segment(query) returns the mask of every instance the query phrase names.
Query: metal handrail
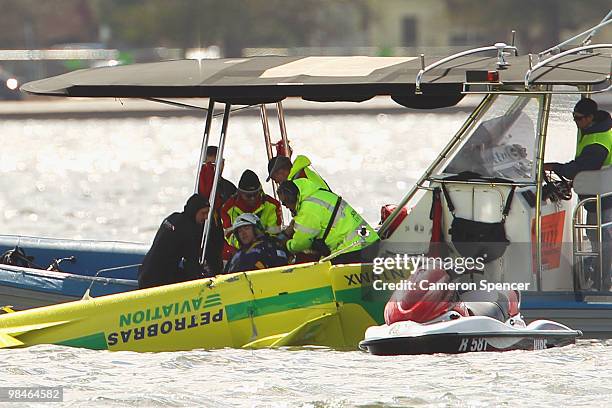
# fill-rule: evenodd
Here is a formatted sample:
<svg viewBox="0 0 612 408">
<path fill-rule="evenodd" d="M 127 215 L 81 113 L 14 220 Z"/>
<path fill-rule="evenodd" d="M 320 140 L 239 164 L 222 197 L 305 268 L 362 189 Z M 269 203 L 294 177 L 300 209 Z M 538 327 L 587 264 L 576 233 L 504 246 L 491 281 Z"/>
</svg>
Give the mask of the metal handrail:
<svg viewBox="0 0 612 408">
<path fill-rule="evenodd" d="M 480 91 L 462 91 L 462 94 L 469 95 L 485 95 L 492 94 L 515 95 L 544 95 L 548 94 L 561 95 L 583 95 L 587 94 L 589 95 L 596 94 L 605 93 L 612 90 L 612 81 L 607 87 L 599 90 L 580 90 L 576 91 L 570 90 L 537 90 L 533 91 L 529 90 L 508 90 L 508 89 L 497 91 L 498 90 Z"/>
<path fill-rule="evenodd" d="M 540 62 L 532 67 L 526 72 L 524 80 L 524 85 L 526 90 L 530 89 L 529 88 L 530 77 L 533 72 L 551 62 L 565 56 L 579 52 L 584 51 L 601 48 L 612 48 L 612 44 L 594 44 L 596 45 L 583 46 L 574 48 L 552 56 Z"/>
<path fill-rule="evenodd" d="M 595 26 L 575 36 L 537 54 L 539 59 L 546 55 L 560 50 L 560 48 L 576 39 L 588 34 L 590 35 L 584 40 L 582 44 L 583 46 L 587 45 L 587 41 L 589 41 L 598 29 L 610 23 L 612 23 L 612 19 L 608 19 L 612 14 L 612 9 L 601 22 Z"/>
<path fill-rule="evenodd" d="M 21 275 L 36 276 L 40 276 L 49 278 L 64 279 L 69 279 L 73 280 L 91 282 L 90 287 L 91 289 L 91 284 L 95 283 L 108 284 L 119 284 L 137 287 L 137 281 L 131 279 L 104 277 L 100 277 L 96 275 L 92 276 L 75 274 L 66 272 L 56 271 L 50 271 L 43 269 L 29 268 L 3 264 L 0 265 L 0 269 L 23 274 Z M 130 268 L 141 264 L 129 265 Z"/>
<path fill-rule="evenodd" d="M 423 75 L 427 72 L 452 60 L 469 55 L 481 52 L 498 50 L 498 57 L 501 57 L 501 61 L 503 61 L 503 52 L 508 49 L 515 51 L 515 55 L 518 55 L 517 47 L 513 46 L 509 46 L 504 43 L 498 43 L 491 46 L 481 47 L 460 52 L 452 55 L 427 66 L 422 68 L 418 73 L 415 82 L 416 89 L 415 94 L 422 94 L 420 87 Z M 421 61 L 424 66 L 424 57 L 422 54 Z"/>
<path fill-rule="evenodd" d="M 137 280 L 127 280 L 115 278 L 100 278 L 99 274 L 103 272 L 110 272 L 119 270 L 132 268 L 141 266 L 143 264 L 133 264 L 129 265 L 124 265 L 116 267 L 106 268 L 98 270 L 91 280 L 90 284 L 87 289 L 84 293 L 82 300 L 91 299 L 90 292 L 93 285 L 95 282 L 107 284 L 112 283 L 124 283 L 122 281 L 127 281 L 131 282 L 127 285 L 138 287 L 139 285 Z M 99 280 L 101 279 L 109 280 L 105 282 Z"/>
<path fill-rule="evenodd" d="M 584 205 L 588 203 L 589 202 L 597 202 L 598 198 L 599 197 L 596 196 L 592 197 L 587 197 L 579 201 L 576 206 L 573 213 L 573 218 L 576 219 L 578 211 L 582 208 L 584 208 Z M 598 195 L 602 199 L 609 196 L 612 196 L 612 192 L 607 192 L 602 194 Z M 593 226 L 590 224 L 581 224 L 581 226 Z M 607 223 L 605 224 L 601 224 L 607 226 L 609 224 Z"/>
<path fill-rule="evenodd" d="M 574 264 L 574 268 L 576 268 L 578 264 L 578 258 L 587 255 L 592 255 L 592 253 L 588 253 L 581 251 L 577 247 L 579 236 L 577 232 L 577 227 L 587 229 L 595 229 L 597 232 L 597 236 L 598 250 L 597 254 L 599 261 L 600 282 L 602 280 L 603 264 L 602 249 L 603 229 L 612 225 L 612 222 L 602 222 L 602 199 L 606 197 L 612 196 L 612 191 L 601 194 L 598 194 L 594 197 L 588 197 L 580 200 L 574 209 L 572 216 L 573 253 Z M 596 224 L 582 224 L 579 220 L 579 214 L 588 202 L 595 202 L 596 206 Z"/>
</svg>

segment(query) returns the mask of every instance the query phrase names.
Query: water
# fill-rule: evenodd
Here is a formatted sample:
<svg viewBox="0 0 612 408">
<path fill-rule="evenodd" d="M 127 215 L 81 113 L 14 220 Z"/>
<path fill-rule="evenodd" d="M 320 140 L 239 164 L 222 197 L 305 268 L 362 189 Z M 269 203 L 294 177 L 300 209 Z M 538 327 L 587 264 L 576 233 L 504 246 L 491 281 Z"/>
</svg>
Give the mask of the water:
<svg viewBox="0 0 612 408">
<path fill-rule="evenodd" d="M 204 122 L 195 118 L 151 118 L 147 119 L 8 121 L 1 122 L 0 179 L 0 217 L 3 233 L 85 239 L 103 239 L 150 242 L 161 220 L 172 211 L 180 210 L 193 190 Z M 287 124 L 290 140 L 296 154 L 306 154 L 334 188 L 372 223 L 378 223 L 380 205 L 397 202 L 433 159 L 465 118 L 465 112 L 440 116 L 431 114 L 295 117 L 289 118 Z M 236 184 L 247 165 L 264 181 L 267 174 L 267 162 L 260 121 L 254 116 L 237 116 L 230 121 L 224 175 Z M 218 140 L 219 121 L 213 125 L 213 140 Z M 271 187 L 266 184 L 267 193 L 272 194 Z M 416 136 L 427 133 L 426 138 Z"/>
<path fill-rule="evenodd" d="M 65 386 L 65 405 L 74 407 L 93 406 L 277 406 L 324 407 L 459 406 L 463 407 L 520 406 L 557 407 L 561 404 L 575 406 L 599 406 L 612 398 L 611 343 L 581 341 L 575 346 L 534 352 L 476 353 L 461 355 L 378 357 L 359 352 L 341 352 L 323 349 L 271 350 L 248 351 L 232 349 L 148 354 L 81 350 L 55 346 L 40 346 L 18 350 L 0 350 L 0 370 L 4 385 L 45 386 Z"/>
<path fill-rule="evenodd" d="M 479 353 L 457 356 L 374 357 L 357 351 L 343 352 L 324 349 L 269 350 L 252 351 L 226 350 L 146 354 L 81 350 L 55 346 L 40 346 L 15 350 L 0 350 L 0 378 L 3 386 L 65 386 L 65 406 L 298 406 L 321 407 L 370 406 L 516 406 L 600 405 L 612 399 L 612 342 L 580 341 L 576 346 L 535 352 Z M 146 119 L 36 120 L 0 122 L 0 222 L 2 233 L 41 236 L 150 242 L 161 220 L 172 211 L 179 210 L 193 190 L 203 122 L 194 118 L 154 118 Z M 433 159 L 465 118 L 465 113 L 422 114 L 288 117 L 287 124 L 294 151 L 308 155 L 334 188 L 372 223 L 377 223 L 381 204 L 397 202 Z M 236 182 L 246 165 L 265 178 L 265 151 L 257 117 L 236 115 L 230 123 L 225 176 Z M 570 114 L 554 115 L 549 132 L 555 141 L 546 157 L 560 160 L 572 156 L 573 146 Z"/>
</svg>

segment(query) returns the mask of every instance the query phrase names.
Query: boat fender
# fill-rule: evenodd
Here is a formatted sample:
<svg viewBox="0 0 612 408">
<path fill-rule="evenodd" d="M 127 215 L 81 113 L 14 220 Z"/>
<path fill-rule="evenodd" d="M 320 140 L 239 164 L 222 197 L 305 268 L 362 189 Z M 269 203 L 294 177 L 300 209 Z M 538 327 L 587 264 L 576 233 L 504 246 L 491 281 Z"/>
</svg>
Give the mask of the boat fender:
<svg viewBox="0 0 612 408">
<path fill-rule="evenodd" d="M 404 220 L 408 216 L 408 211 L 406 207 L 403 207 L 389 226 L 386 232 L 386 236 L 389 237 L 397 228 Z M 381 207 L 381 218 L 379 224 L 382 225 L 385 221 L 397 207 L 397 205 L 390 204 L 386 204 Z"/>
</svg>

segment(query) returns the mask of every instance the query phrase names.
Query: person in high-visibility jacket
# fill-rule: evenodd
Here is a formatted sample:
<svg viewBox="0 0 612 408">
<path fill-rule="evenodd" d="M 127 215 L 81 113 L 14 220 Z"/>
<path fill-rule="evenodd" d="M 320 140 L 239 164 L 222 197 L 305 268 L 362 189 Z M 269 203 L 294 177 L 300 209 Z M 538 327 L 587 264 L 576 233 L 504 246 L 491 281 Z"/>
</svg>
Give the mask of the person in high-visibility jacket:
<svg viewBox="0 0 612 408">
<path fill-rule="evenodd" d="M 283 181 L 278 189 L 278 194 L 284 206 L 290 210 L 294 216 L 294 232 L 292 238 L 286 241 L 286 248 L 294 254 L 308 250 L 315 251 L 322 255 L 333 253 L 340 253 L 330 260 L 334 264 L 369 262 L 376 256 L 374 244 L 378 242 L 379 238 L 376 232 L 349 204 L 336 194 L 321 188 L 307 179 L 300 179 Z M 362 229 L 368 232 L 361 234 Z M 336 213 L 333 217 L 336 206 Z"/>
<path fill-rule="evenodd" d="M 293 163 L 291 161 L 287 156 L 276 156 L 269 160 L 268 167 L 269 174 L 266 181 L 272 179 L 279 184 L 287 180 L 293 180 L 305 178 L 316 184 L 319 188 L 331 191 L 331 189 L 328 184 L 316 171 L 311 168 L 311 162 L 306 156 L 298 155 Z"/>
<path fill-rule="evenodd" d="M 612 119 L 609 113 L 599 109 L 597 104 L 593 99 L 583 98 L 574 106 L 573 117 L 578 130 L 575 159 L 567 163 L 544 163 L 544 170 L 553 171 L 566 178 L 573 179 L 579 172 L 589 170 L 599 170 L 612 164 Z M 603 287 L 598 288 L 602 290 L 611 290 L 612 258 L 612 226 L 602 230 L 602 245 L 601 253 L 604 269 L 602 274 L 603 278 Z M 602 224 L 612 221 L 612 196 L 602 198 Z M 587 203 L 585 207 L 587 211 L 587 224 L 596 224 L 597 215 L 594 203 Z M 597 234 L 595 230 L 587 230 L 587 235 L 593 246 L 598 247 Z M 595 286 L 599 286 L 597 281 L 599 268 L 593 268 L 593 280 Z M 588 198 L 580 195 L 580 199 Z"/>
<path fill-rule="evenodd" d="M 239 244 L 232 232 L 232 226 L 237 217 L 244 213 L 251 213 L 257 215 L 261 222 L 264 228 L 266 233 L 272 236 L 277 235 L 281 231 L 282 215 L 281 206 L 279 202 L 263 192 L 262 186 L 258 177 L 253 171 L 247 169 L 243 173 L 239 182 L 237 192 L 228 200 L 225 203 L 221 209 L 221 218 L 227 242 L 234 248 L 239 248 Z"/>
</svg>

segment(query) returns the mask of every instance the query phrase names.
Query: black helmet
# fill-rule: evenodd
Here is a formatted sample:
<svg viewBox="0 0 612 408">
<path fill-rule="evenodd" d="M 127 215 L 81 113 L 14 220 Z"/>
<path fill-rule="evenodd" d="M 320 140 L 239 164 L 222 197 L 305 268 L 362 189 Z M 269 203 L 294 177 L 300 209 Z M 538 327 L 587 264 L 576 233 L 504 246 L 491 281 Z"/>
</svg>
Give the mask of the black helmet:
<svg viewBox="0 0 612 408">
<path fill-rule="evenodd" d="M 243 173 L 239 181 L 238 189 L 244 192 L 254 192 L 260 190 L 262 187 L 259 179 L 257 175 L 251 170 L 247 169 Z"/>
</svg>

